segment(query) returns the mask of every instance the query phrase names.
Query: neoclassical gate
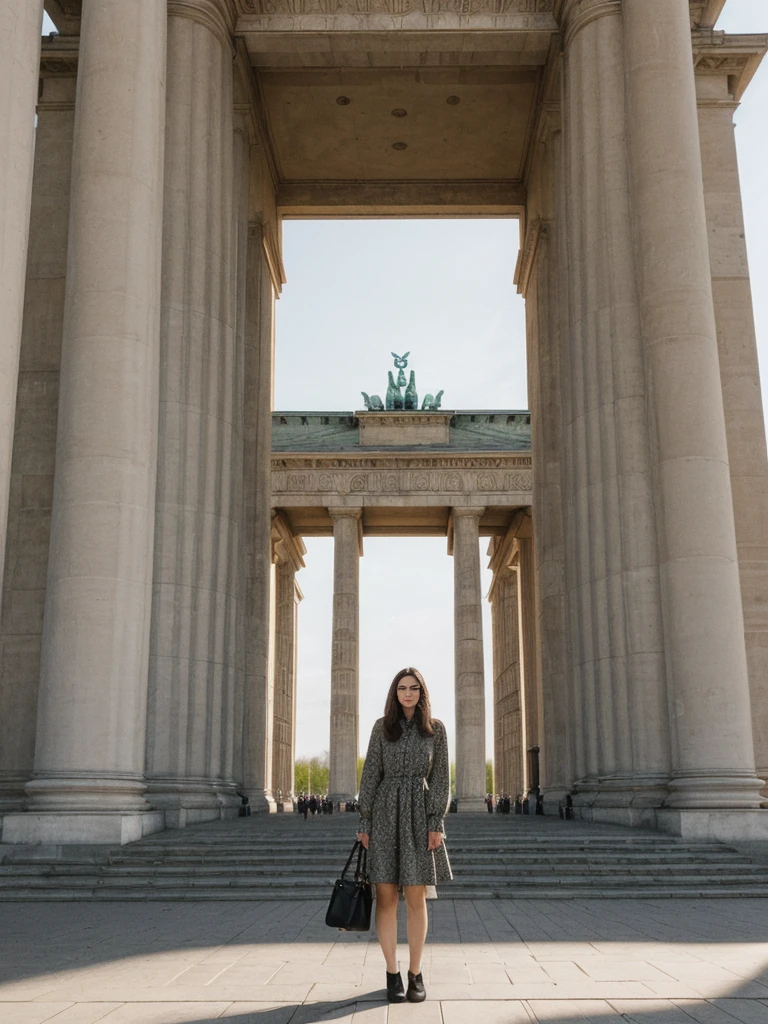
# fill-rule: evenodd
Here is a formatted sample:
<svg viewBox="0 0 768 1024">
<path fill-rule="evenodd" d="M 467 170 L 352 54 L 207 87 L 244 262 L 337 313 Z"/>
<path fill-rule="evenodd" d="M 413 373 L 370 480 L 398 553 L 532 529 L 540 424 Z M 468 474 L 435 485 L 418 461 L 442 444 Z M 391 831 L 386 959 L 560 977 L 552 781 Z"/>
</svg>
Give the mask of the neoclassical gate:
<svg viewBox="0 0 768 1024">
<path fill-rule="evenodd" d="M 767 36 L 728 36 L 714 28 L 723 0 L 230 0 L 45 0 L 61 34 L 39 43 L 43 0 L 28 0 L 0 42 L 3 228 L 0 232 L 0 551 L 4 560 L 0 649 L 0 784 L 4 842 L 122 842 L 150 830 L 236 811 L 238 787 L 258 809 L 273 806 L 269 735 L 274 693 L 268 668 L 271 564 L 271 410 L 274 301 L 283 286 L 279 225 L 286 216 L 515 216 L 522 226 L 517 282 L 527 305 L 535 602 L 546 788 L 572 792 L 578 813 L 699 835 L 767 837 L 768 748 L 768 472 L 732 116 L 768 45 Z M 455 546 L 475 531 L 472 514 L 454 516 Z M 354 519 L 343 515 L 337 530 L 354 534 Z"/>
<path fill-rule="evenodd" d="M 525 632 L 527 659 L 522 660 L 517 600 L 518 561 L 524 622 L 534 624 L 535 603 L 530 511 L 531 491 L 530 418 L 527 413 L 501 412 L 394 412 L 324 413 L 276 413 L 273 417 L 272 503 L 275 510 L 276 608 L 289 608 L 302 536 L 333 536 L 334 556 L 329 785 L 333 800 L 348 800 L 355 796 L 359 735 L 359 565 L 364 536 L 446 536 L 454 564 L 454 624 L 456 721 L 456 793 L 461 811 L 485 809 L 485 677 L 483 660 L 479 537 L 490 536 L 494 571 L 494 679 L 497 740 L 494 751 L 499 789 L 517 792 L 525 787 L 523 756 L 526 724 L 535 744 L 537 712 L 532 706 L 529 724 L 523 720 L 522 709 L 539 701 L 536 644 L 532 630 Z M 273 764 L 293 762 L 292 751 L 286 752 L 287 731 L 277 740 L 278 722 L 291 720 L 293 713 L 276 704 Z M 295 630 L 293 647 L 282 646 L 283 655 L 295 666 Z M 285 675 L 275 651 L 275 673 Z"/>
</svg>

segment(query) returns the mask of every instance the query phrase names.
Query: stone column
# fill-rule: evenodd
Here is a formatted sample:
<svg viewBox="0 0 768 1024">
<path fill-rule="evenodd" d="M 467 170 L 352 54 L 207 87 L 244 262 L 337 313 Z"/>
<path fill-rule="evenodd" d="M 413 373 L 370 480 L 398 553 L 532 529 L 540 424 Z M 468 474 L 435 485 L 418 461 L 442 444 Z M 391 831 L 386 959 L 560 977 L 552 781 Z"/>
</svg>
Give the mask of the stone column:
<svg viewBox="0 0 768 1024">
<path fill-rule="evenodd" d="M 520 607 L 522 680 L 524 688 L 525 740 L 525 750 L 534 745 L 542 746 L 542 723 L 541 686 L 536 615 L 536 588 L 533 538 L 517 536 Z"/>
<path fill-rule="evenodd" d="M 246 602 L 245 615 L 246 662 L 245 669 L 244 789 L 254 812 L 273 812 L 275 808 L 272 789 L 273 682 L 269 672 L 271 544 L 271 429 L 273 376 L 275 292 L 264 248 L 264 230 L 262 221 L 252 221 L 249 228 L 246 295 L 245 382 L 245 461 L 244 465 Z"/>
<path fill-rule="evenodd" d="M 715 316 L 740 577 L 757 776 L 768 781 L 768 462 L 751 290 L 746 248 L 733 116 L 738 105 L 729 92 L 728 74 L 707 74 L 696 77 L 704 191 Z M 768 798 L 768 784 L 762 794 Z"/>
<path fill-rule="evenodd" d="M 566 580 L 568 589 L 571 672 L 575 715 L 582 719 L 574 747 L 582 775 L 575 785 L 579 803 L 617 809 L 606 817 L 628 821 L 638 805 L 660 806 L 665 797 L 670 757 L 658 559 L 643 350 L 635 272 L 626 140 L 622 5 L 616 0 L 580 3 L 557 0 L 565 41 L 563 118 L 565 172 L 567 303 L 563 342 L 563 374 L 569 394 L 563 404 L 569 452 L 565 461 Z"/>
<path fill-rule="evenodd" d="M 33 773 L 41 644 L 53 493 L 61 338 L 63 321 L 76 77 L 46 76 L 44 62 L 38 109 L 29 245 L 14 438 L 7 543 L 0 627 L 0 706 L 5 710 L 0 719 L 0 809 L 19 809 L 25 801 L 24 786 Z"/>
<path fill-rule="evenodd" d="M 653 457 L 657 480 L 664 628 L 675 751 L 669 806 L 684 808 L 758 807 L 761 782 L 756 778 L 732 497 L 713 304 L 691 46 L 688 2 L 681 0 L 623 0 L 627 106 L 635 245 L 648 386 L 653 417 Z"/>
<path fill-rule="evenodd" d="M 0 589 L 3 579 L 14 420 L 23 311 L 35 139 L 35 106 L 37 95 L 41 42 L 43 0 L 27 0 L 23 4 L 5 0 L 0 6 L 0 193 L 0 385 Z"/>
<path fill-rule="evenodd" d="M 359 716 L 359 558 L 362 553 L 361 532 L 362 509 L 357 508 L 329 508 L 329 513 L 333 521 L 334 551 L 334 582 L 331 672 L 331 704 L 329 770 L 329 800 L 338 801 L 352 799 L 357 793 L 358 728 Z"/>
<path fill-rule="evenodd" d="M 297 567 L 290 555 L 278 546 L 278 555 L 276 589 L 274 704 L 273 788 L 276 799 L 279 792 L 285 810 L 292 811 L 292 803 L 295 750 L 295 711 L 297 636 L 297 606 L 302 597 L 296 581 Z"/>
<path fill-rule="evenodd" d="M 73 154 L 71 205 L 53 511 L 45 608 L 34 779 L 27 787 L 32 813 L 6 818 L 3 841 L 84 842 L 125 842 L 158 825 L 157 815 L 144 822 L 143 780 L 149 616 L 155 495 L 164 101 L 165 97 L 165 6 L 157 0 L 133 0 L 128 9 L 92 0 L 83 7 Z"/>
<path fill-rule="evenodd" d="M 495 572 L 489 596 L 492 614 L 494 695 L 494 771 L 495 793 L 508 794 L 512 800 L 525 789 L 525 724 L 523 719 L 520 666 L 520 613 L 517 569 L 502 565 Z"/>
<path fill-rule="evenodd" d="M 539 739 L 542 749 L 540 763 L 541 784 L 546 792 L 545 812 L 557 813 L 559 803 L 569 791 L 573 778 L 570 763 L 574 717 L 568 713 L 569 686 L 566 674 L 566 627 L 563 476 L 564 468 L 563 410 L 560 391 L 562 383 L 560 347 L 563 296 L 567 296 L 566 263 L 559 257 L 566 226 L 562 196 L 563 174 L 561 116 L 558 90 L 544 102 L 548 104 L 528 186 L 527 225 L 523 253 L 530 253 L 517 284 L 526 301 L 529 406 L 531 413 L 535 569 L 537 626 L 542 726 Z"/>
<path fill-rule="evenodd" d="M 238 364 L 235 331 L 236 300 L 233 220 L 241 198 L 233 179 L 233 65 L 231 9 L 217 0 L 168 0 L 168 77 L 163 250 L 162 349 L 155 564 L 154 568 L 147 761 L 149 795 L 153 805 L 166 811 L 167 824 L 177 826 L 238 811 L 231 770 L 230 708 L 234 700 L 237 667 L 232 642 L 237 616 L 237 541 L 241 509 L 236 415 L 238 408 Z"/>
<path fill-rule="evenodd" d="M 484 508 L 452 508 L 451 515 L 454 567 L 454 615 L 456 737 L 456 789 L 457 805 L 460 812 L 483 811 L 486 788 L 484 663 L 483 656 L 479 543 L 479 521 Z"/>
</svg>

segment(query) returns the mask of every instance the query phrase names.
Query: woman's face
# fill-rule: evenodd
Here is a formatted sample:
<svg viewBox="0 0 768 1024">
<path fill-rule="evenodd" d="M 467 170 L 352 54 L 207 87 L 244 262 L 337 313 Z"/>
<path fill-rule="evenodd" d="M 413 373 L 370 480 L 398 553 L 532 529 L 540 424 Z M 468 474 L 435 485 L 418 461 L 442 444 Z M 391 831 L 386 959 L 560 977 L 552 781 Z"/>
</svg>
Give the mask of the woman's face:
<svg viewBox="0 0 768 1024">
<path fill-rule="evenodd" d="M 401 678 L 398 684 L 397 691 L 397 696 L 400 703 L 403 707 L 415 707 L 418 703 L 421 693 L 421 687 L 419 682 L 413 675 L 406 675 Z"/>
</svg>

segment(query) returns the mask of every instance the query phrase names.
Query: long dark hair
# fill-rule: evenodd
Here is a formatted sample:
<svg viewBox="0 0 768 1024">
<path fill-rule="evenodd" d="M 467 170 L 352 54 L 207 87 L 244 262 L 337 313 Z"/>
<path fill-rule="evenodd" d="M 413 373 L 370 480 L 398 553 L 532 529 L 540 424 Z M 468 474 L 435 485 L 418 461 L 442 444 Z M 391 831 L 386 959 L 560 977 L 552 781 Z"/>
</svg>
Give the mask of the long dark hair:
<svg viewBox="0 0 768 1024">
<path fill-rule="evenodd" d="M 401 728 L 400 721 L 405 717 L 402 706 L 397 697 L 398 684 L 404 676 L 413 676 L 418 682 L 420 686 L 420 694 L 418 702 L 414 710 L 414 718 L 422 736 L 434 736 L 434 730 L 428 691 L 422 675 L 419 671 L 412 667 L 408 667 L 400 670 L 395 676 L 392 682 L 386 699 L 383 728 L 385 738 L 391 742 L 395 742 L 401 736 Z"/>
</svg>

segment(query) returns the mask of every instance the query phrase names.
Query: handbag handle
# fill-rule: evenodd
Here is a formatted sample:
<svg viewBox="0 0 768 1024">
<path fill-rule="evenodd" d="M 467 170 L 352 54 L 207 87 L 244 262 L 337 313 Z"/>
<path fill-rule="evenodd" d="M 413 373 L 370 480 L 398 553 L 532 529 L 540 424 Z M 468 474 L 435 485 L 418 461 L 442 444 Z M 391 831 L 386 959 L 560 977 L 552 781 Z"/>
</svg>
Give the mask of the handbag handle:
<svg viewBox="0 0 768 1024">
<path fill-rule="evenodd" d="M 366 876 L 367 872 L 367 852 L 360 841 L 356 840 L 354 844 L 340 876 L 343 880 L 357 851 L 357 861 L 354 874 L 355 880 L 358 881 Z"/>
</svg>

